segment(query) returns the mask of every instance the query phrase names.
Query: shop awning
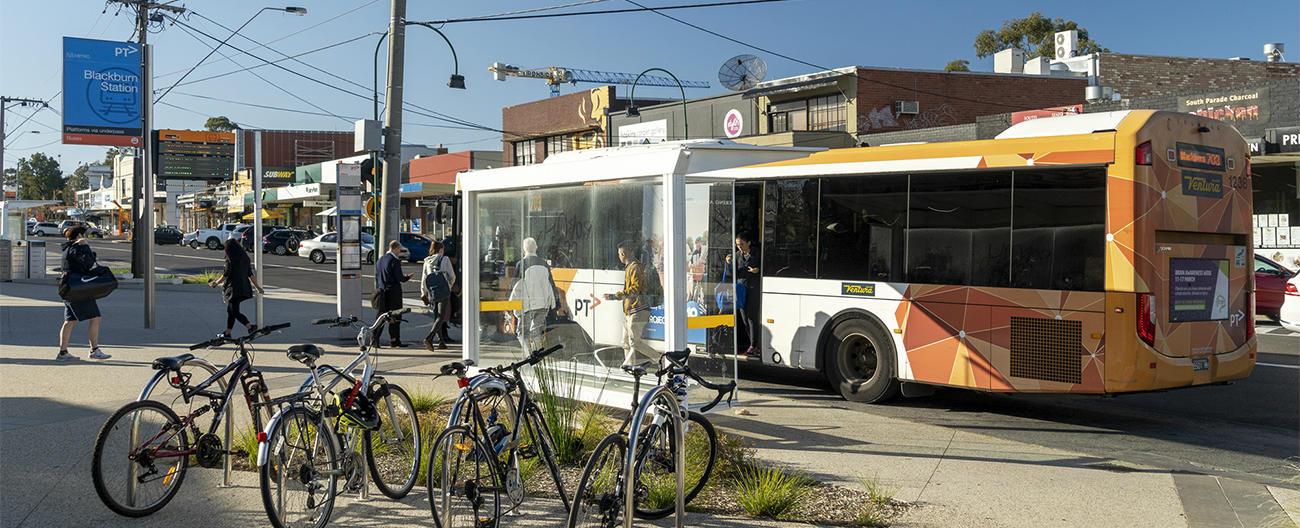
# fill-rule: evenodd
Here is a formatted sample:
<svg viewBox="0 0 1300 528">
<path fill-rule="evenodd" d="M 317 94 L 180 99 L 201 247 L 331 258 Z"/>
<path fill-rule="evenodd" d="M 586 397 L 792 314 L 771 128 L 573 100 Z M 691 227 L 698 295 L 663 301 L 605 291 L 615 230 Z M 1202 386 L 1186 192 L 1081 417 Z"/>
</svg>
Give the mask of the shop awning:
<svg viewBox="0 0 1300 528">
<path fill-rule="evenodd" d="M 337 207 L 332 207 L 319 213 L 316 213 L 316 216 L 336 216 Z"/>
<path fill-rule="evenodd" d="M 282 217 L 283 213 L 266 209 L 262 209 L 262 219 L 265 220 Z M 242 220 L 251 220 L 255 217 L 253 212 L 250 212 L 242 216 Z"/>
</svg>

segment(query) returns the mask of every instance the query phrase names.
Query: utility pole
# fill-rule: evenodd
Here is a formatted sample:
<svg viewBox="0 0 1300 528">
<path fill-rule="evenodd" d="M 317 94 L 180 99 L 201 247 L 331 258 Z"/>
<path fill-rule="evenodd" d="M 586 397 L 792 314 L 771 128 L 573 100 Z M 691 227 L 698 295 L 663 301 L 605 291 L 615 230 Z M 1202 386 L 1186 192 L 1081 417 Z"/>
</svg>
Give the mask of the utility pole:
<svg viewBox="0 0 1300 528">
<path fill-rule="evenodd" d="M 399 216 L 401 172 L 401 121 L 404 71 L 404 55 L 406 0 L 392 0 L 388 50 L 388 69 L 384 139 L 384 166 L 381 189 L 381 205 L 378 235 L 375 244 L 376 255 L 386 252 L 388 242 L 399 239 Z"/>
<path fill-rule="evenodd" d="M 132 229 L 132 274 L 144 278 L 144 327 L 152 329 L 155 325 L 155 314 L 156 298 L 153 253 L 153 203 L 156 187 L 153 174 L 152 151 L 152 52 L 146 41 L 150 23 L 155 20 L 162 21 L 162 14 L 151 16 L 150 10 L 166 11 L 174 15 L 185 13 L 185 8 L 164 3 L 145 0 L 112 0 L 136 8 L 137 16 L 136 32 L 141 50 L 141 130 L 140 145 L 137 149 L 141 170 L 135 174 L 132 183 L 132 214 L 134 218 Z"/>
<path fill-rule="evenodd" d="M 44 108 L 48 108 L 48 104 L 44 101 L 35 99 L 19 98 L 13 98 L 0 96 L 0 182 L 3 182 L 4 150 L 4 146 L 7 141 L 7 136 L 5 128 L 5 116 L 10 102 L 19 103 L 14 106 L 24 106 L 39 105 Z M 17 180 L 17 176 L 15 173 L 14 187 L 15 185 L 15 198 L 18 199 L 19 184 Z M 3 191 L 0 187 L 0 199 L 2 199 Z"/>
</svg>

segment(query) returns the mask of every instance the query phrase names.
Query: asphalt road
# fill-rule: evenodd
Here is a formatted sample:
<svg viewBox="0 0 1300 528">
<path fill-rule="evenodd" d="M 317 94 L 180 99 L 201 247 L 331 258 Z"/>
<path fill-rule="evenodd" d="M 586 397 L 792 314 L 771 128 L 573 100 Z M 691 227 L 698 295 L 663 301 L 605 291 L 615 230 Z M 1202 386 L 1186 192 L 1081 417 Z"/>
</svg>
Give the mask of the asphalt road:
<svg viewBox="0 0 1300 528">
<path fill-rule="evenodd" d="M 897 400 L 887 405 L 850 404 L 835 396 L 817 373 L 762 366 L 742 366 L 741 375 L 745 388 L 761 393 L 821 399 L 853 410 L 943 426 L 1112 459 L 1114 471 L 1137 471 L 1146 468 L 1212 474 L 1267 484 L 1300 489 L 1300 335 L 1285 332 L 1260 320 L 1258 364 L 1250 378 L 1231 384 L 1111 397 L 1049 395 L 999 395 L 943 388 L 932 396 Z M 269 285 L 329 294 L 334 292 L 334 263 L 314 264 L 304 257 L 265 255 L 264 281 Z M 223 256 L 217 251 L 172 246 L 160 247 L 155 257 L 156 266 L 168 272 L 191 273 L 221 268 Z M 93 243 L 101 259 L 116 265 L 129 262 L 130 245 L 105 241 Z M 363 285 L 367 294 L 373 287 L 373 268 L 368 268 Z M 406 297 L 416 297 L 417 287 L 415 281 L 406 286 Z M 419 275 L 416 264 L 403 264 L 408 271 Z"/>
</svg>

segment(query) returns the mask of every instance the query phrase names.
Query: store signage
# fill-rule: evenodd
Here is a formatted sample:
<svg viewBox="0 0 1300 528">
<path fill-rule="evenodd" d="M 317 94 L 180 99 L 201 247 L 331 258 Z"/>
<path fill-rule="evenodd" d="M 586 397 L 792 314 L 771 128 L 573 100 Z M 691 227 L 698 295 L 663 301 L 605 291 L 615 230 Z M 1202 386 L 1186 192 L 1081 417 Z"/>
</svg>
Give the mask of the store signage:
<svg viewBox="0 0 1300 528">
<path fill-rule="evenodd" d="M 1170 262 L 1170 322 L 1223 320 L 1228 318 L 1228 259 L 1172 258 Z"/>
<path fill-rule="evenodd" d="M 1248 137 L 1246 138 L 1249 153 L 1253 156 L 1257 155 L 1261 155 L 1265 153 L 1265 139 L 1262 137 Z"/>
<path fill-rule="evenodd" d="M 1045 117 L 1057 117 L 1069 115 L 1074 115 L 1083 113 L 1083 104 L 1077 104 L 1075 105 L 1061 106 L 1032 110 L 1013 112 L 1011 114 L 1011 124 L 1014 125 L 1022 122 Z"/>
<path fill-rule="evenodd" d="M 63 104 L 62 143 L 69 144 L 139 147 L 141 140 L 142 51 L 140 45 L 135 43 L 63 37 Z"/>
<path fill-rule="evenodd" d="M 875 290 L 875 284 L 871 283 L 847 282 L 841 282 L 841 294 L 846 296 L 873 297 L 876 295 Z"/>
<path fill-rule="evenodd" d="M 1260 123 L 1267 122 L 1269 117 L 1268 98 L 1268 88 L 1255 88 L 1180 97 L 1178 101 L 1178 111 L 1233 123 Z"/>
<path fill-rule="evenodd" d="M 618 129 L 618 145 L 629 145 L 658 143 L 667 141 L 668 135 L 667 119 L 622 125 Z"/>
<path fill-rule="evenodd" d="M 730 109 L 725 115 L 723 121 L 723 131 L 727 138 L 735 138 L 743 135 L 743 117 L 740 111 L 736 109 Z"/>
<path fill-rule="evenodd" d="M 273 183 L 286 183 L 291 182 L 295 175 L 295 172 L 291 170 L 266 170 L 263 174 L 262 179 L 264 183 L 270 182 Z"/>
<path fill-rule="evenodd" d="M 1284 128 L 1276 128 L 1267 130 L 1268 138 L 1268 145 L 1265 146 L 1268 153 L 1292 152 L 1300 152 L 1300 127 L 1286 127 Z"/>
<path fill-rule="evenodd" d="M 326 208 L 333 207 L 334 203 L 331 201 L 319 201 L 307 200 L 302 203 L 302 207 L 322 208 Z"/>
</svg>

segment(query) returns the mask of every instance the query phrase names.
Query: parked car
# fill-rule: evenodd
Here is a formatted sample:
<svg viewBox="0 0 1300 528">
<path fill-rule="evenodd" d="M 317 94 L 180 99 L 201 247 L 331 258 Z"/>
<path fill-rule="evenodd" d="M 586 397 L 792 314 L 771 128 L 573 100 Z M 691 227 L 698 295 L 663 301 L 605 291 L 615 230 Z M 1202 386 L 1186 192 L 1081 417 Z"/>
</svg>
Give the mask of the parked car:
<svg viewBox="0 0 1300 528">
<path fill-rule="evenodd" d="M 236 235 L 236 230 L 242 227 L 252 227 L 247 224 L 241 224 L 229 223 L 213 228 L 197 230 L 192 239 L 197 242 L 191 245 L 191 247 L 197 247 L 197 245 L 203 245 L 210 249 L 215 250 L 221 248 L 226 240 Z"/>
<path fill-rule="evenodd" d="M 336 232 L 329 232 L 309 240 L 305 240 L 300 243 L 297 252 L 300 257 L 308 258 L 312 261 L 319 264 L 335 258 L 338 250 L 338 237 Z M 378 258 L 373 237 L 368 234 L 361 233 L 363 262 L 367 264 L 373 264 Z M 409 251 L 403 247 L 399 254 L 399 258 L 409 259 Z"/>
<path fill-rule="evenodd" d="M 154 234 L 154 242 L 158 245 L 175 245 L 180 244 L 185 235 L 181 233 L 178 229 L 172 226 L 162 226 L 155 229 Z"/>
<path fill-rule="evenodd" d="M 32 231 L 34 227 L 37 223 L 37 221 L 33 219 L 28 219 L 25 223 L 26 232 L 29 236 L 32 235 Z"/>
<path fill-rule="evenodd" d="M 188 246 L 193 249 L 197 249 L 201 244 L 197 238 L 199 230 L 195 230 L 184 234 L 180 243 L 182 245 Z"/>
<path fill-rule="evenodd" d="M 1256 314 L 1265 316 L 1276 322 L 1279 318 L 1279 313 L 1283 303 L 1284 295 L 1289 279 L 1295 277 L 1295 273 L 1269 259 L 1256 254 L 1254 258 L 1255 262 L 1255 310 Z"/>
<path fill-rule="evenodd" d="M 1279 322 L 1285 328 L 1293 332 L 1300 332 L 1300 274 L 1292 276 L 1286 283 L 1284 287 L 1284 300 L 1279 312 Z"/>
<path fill-rule="evenodd" d="M 424 236 L 416 233 L 403 232 L 399 235 L 401 245 L 409 251 L 409 261 L 415 263 L 423 261 L 430 253 L 432 241 Z"/>
<path fill-rule="evenodd" d="M 58 223 L 50 222 L 37 222 L 31 229 L 30 235 L 35 236 L 62 236 L 62 231 Z"/>
<path fill-rule="evenodd" d="M 57 234 L 61 235 L 68 229 L 74 227 L 83 226 L 87 228 L 86 237 L 89 238 L 104 238 L 104 231 L 99 227 L 87 222 L 78 220 L 64 220 L 58 224 L 59 233 Z"/>
<path fill-rule="evenodd" d="M 296 254 L 300 243 L 305 240 L 309 240 L 315 238 L 315 234 L 308 230 L 296 228 L 278 228 L 263 236 L 263 251 L 272 253 L 279 255 Z"/>
</svg>

